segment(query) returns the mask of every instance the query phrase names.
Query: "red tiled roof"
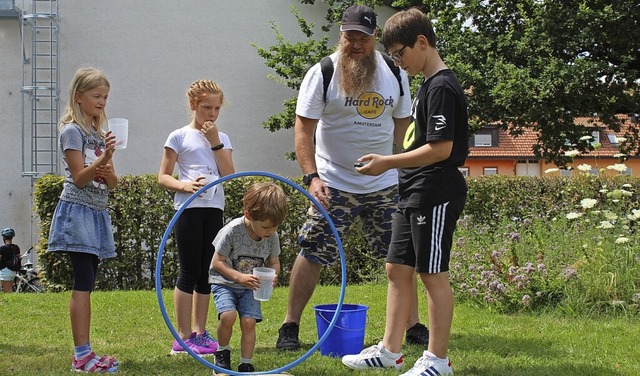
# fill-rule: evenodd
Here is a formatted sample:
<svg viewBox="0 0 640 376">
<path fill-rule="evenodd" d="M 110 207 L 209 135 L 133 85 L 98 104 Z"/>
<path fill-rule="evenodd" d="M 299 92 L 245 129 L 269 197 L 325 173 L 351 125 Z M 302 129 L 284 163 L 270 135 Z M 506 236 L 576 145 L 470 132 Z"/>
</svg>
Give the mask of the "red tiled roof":
<svg viewBox="0 0 640 376">
<path fill-rule="evenodd" d="M 524 133 L 516 137 L 509 135 L 507 131 L 498 128 L 498 146 L 488 147 L 478 147 L 470 145 L 469 159 L 493 159 L 516 158 L 535 158 L 532 147 L 536 143 L 539 132 L 531 130 L 525 130 Z M 614 134 L 618 137 L 623 137 L 626 127 L 639 127 L 639 124 L 634 124 L 625 116 L 621 116 L 625 121 L 622 126 L 620 132 L 615 132 L 608 130 L 604 124 L 597 121 L 591 123 L 590 118 L 576 118 L 576 124 L 596 128 L 600 128 L 600 138 L 601 148 L 590 152 L 582 154 L 576 158 L 589 156 L 612 157 L 620 152 L 618 145 L 612 145 L 607 134 Z"/>
</svg>

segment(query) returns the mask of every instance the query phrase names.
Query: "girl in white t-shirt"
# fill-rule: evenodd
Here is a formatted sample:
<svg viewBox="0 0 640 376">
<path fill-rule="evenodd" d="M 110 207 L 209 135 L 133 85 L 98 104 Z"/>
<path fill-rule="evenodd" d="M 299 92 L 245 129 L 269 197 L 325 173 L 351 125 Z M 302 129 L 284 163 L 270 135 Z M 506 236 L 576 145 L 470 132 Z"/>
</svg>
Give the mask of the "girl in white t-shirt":
<svg viewBox="0 0 640 376">
<path fill-rule="evenodd" d="M 174 302 L 178 333 L 188 347 L 200 355 L 211 355 L 217 348 L 217 343 L 206 330 L 206 325 L 210 294 L 210 285 L 208 281 L 208 269 L 214 253 L 212 241 L 223 226 L 224 194 L 222 185 L 217 185 L 211 188 L 214 192 L 206 192 L 191 202 L 175 223 L 175 232 L 179 257 L 179 272 L 174 293 Z M 228 135 L 219 131 L 216 123 L 223 101 L 223 92 L 215 82 L 208 80 L 198 80 L 191 85 L 186 93 L 192 116 L 191 123 L 172 132 L 165 143 L 163 156 L 157 182 L 163 187 L 175 192 L 174 206 L 177 211 L 189 198 L 209 181 L 234 173 L 234 167 L 232 159 L 232 147 Z M 186 352 L 178 341 L 174 341 L 171 354 Z M 176 163 L 179 171 L 177 180 L 173 175 Z"/>
</svg>

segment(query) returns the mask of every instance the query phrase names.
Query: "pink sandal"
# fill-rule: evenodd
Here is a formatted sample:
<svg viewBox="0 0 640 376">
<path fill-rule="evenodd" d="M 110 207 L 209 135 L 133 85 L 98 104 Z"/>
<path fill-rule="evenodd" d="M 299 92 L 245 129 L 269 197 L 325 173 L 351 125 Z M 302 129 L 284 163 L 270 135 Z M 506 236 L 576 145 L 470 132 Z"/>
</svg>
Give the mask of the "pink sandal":
<svg viewBox="0 0 640 376">
<path fill-rule="evenodd" d="M 72 364 L 72 371 L 86 373 L 114 373 L 118 370 L 114 365 L 110 365 L 102 361 L 102 358 L 109 362 L 114 361 L 115 363 L 115 359 L 107 357 L 98 358 L 96 354 L 92 352 L 92 353 L 80 359 L 73 359 Z"/>
<path fill-rule="evenodd" d="M 110 368 L 119 366 L 120 363 L 116 360 L 116 358 L 106 355 L 104 355 L 98 358 L 98 360 L 102 363 L 106 365 Z"/>
</svg>

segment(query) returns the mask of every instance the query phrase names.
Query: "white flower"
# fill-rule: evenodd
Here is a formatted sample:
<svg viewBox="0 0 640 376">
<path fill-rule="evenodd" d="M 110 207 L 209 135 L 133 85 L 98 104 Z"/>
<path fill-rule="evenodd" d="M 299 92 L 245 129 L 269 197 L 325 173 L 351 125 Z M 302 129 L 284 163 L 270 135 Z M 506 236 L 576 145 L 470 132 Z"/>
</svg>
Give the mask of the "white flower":
<svg viewBox="0 0 640 376">
<path fill-rule="evenodd" d="M 621 186 L 624 188 L 632 188 L 632 185 L 628 183 L 626 183 Z"/>
<path fill-rule="evenodd" d="M 621 244 L 626 243 L 630 240 L 626 237 L 620 237 L 615 240 L 615 244 Z"/>
<path fill-rule="evenodd" d="M 626 154 L 622 153 L 619 153 L 612 156 L 615 158 L 619 158 L 626 157 Z"/>
<path fill-rule="evenodd" d="M 627 170 L 627 166 L 624 164 L 614 164 L 606 167 L 610 170 L 615 170 L 619 172 L 623 172 Z"/>
<path fill-rule="evenodd" d="M 604 189 L 600 189 L 599 192 L 600 193 L 607 193 L 608 191 L 605 187 Z"/>
<path fill-rule="evenodd" d="M 591 199 L 587 198 L 581 200 L 580 205 L 585 209 L 589 209 L 593 207 L 597 204 L 597 200 L 595 199 Z"/>
<path fill-rule="evenodd" d="M 595 227 L 597 228 L 604 229 L 609 229 L 614 228 L 614 226 L 611 222 L 607 221 L 601 221 L 599 226 Z"/>
<path fill-rule="evenodd" d="M 576 150 L 569 150 L 569 151 L 564 152 L 565 156 L 572 158 L 580 154 L 580 151 Z"/>
<path fill-rule="evenodd" d="M 622 143 L 626 141 L 627 139 L 624 137 L 616 137 L 617 144 L 618 143 Z"/>
<path fill-rule="evenodd" d="M 608 210 L 603 212 L 605 218 L 609 221 L 614 221 L 618 219 L 618 215 L 615 213 L 611 211 Z"/>
<path fill-rule="evenodd" d="M 590 164 L 582 164 L 578 166 L 577 165 L 577 169 L 581 171 L 587 172 L 591 171 L 592 167 Z"/>
<path fill-rule="evenodd" d="M 545 173 L 551 173 L 559 171 L 559 169 L 557 168 L 550 168 L 546 170 L 545 169 Z"/>
<path fill-rule="evenodd" d="M 632 213 L 626 216 L 630 220 L 636 220 L 640 218 L 640 210 L 638 209 L 632 209 Z"/>
<path fill-rule="evenodd" d="M 571 212 L 566 215 L 566 218 L 571 220 L 572 219 L 576 219 L 582 216 L 584 214 L 575 212 Z"/>
<path fill-rule="evenodd" d="M 587 141 L 592 139 L 593 137 L 589 135 L 584 136 L 580 137 L 580 140 L 583 141 Z"/>
</svg>

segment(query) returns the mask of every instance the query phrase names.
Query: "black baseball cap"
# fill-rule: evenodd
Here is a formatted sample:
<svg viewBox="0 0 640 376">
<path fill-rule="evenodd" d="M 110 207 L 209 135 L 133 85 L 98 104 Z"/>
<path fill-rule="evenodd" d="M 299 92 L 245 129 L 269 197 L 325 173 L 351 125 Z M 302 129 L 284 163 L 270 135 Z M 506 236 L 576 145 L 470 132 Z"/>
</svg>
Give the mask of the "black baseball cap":
<svg viewBox="0 0 640 376">
<path fill-rule="evenodd" d="M 342 32 L 351 30 L 360 31 L 372 36 L 375 32 L 376 28 L 376 15 L 372 9 L 364 5 L 354 5 L 347 8 L 343 16 L 340 28 Z"/>
</svg>

